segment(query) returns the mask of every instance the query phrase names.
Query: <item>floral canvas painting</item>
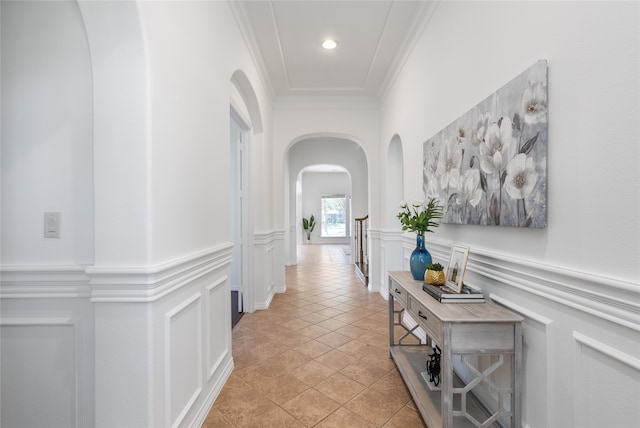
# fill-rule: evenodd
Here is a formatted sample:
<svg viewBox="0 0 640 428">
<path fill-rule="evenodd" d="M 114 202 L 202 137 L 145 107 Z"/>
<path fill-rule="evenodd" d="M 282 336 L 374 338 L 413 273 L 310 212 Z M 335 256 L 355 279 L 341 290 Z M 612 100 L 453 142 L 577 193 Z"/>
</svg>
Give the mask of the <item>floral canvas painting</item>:
<svg viewBox="0 0 640 428">
<path fill-rule="evenodd" d="M 532 66 L 424 143 L 424 190 L 426 197 L 439 199 L 444 207 L 443 223 L 507 226 L 539 228 L 546 227 L 546 204 L 548 117 L 547 60 L 540 60 Z"/>
</svg>

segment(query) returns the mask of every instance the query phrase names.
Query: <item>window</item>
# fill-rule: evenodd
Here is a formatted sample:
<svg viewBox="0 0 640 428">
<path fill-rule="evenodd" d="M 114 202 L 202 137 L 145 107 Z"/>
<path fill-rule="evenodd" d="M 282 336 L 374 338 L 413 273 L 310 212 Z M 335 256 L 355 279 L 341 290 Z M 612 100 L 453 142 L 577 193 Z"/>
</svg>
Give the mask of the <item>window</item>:
<svg viewBox="0 0 640 428">
<path fill-rule="evenodd" d="M 322 196 L 321 229 L 321 237 L 346 237 L 346 204 L 347 200 L 345 195 L 328 195 Z"/>
</svg>

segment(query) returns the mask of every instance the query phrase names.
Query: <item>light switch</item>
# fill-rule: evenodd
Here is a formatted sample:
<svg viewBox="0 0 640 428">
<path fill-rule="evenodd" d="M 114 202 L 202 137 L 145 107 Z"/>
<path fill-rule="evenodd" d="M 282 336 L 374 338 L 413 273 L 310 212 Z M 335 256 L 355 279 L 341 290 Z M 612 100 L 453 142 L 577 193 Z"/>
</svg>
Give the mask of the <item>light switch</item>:
<svg viewBox="0 0 640 428">
<path fill-rule="evenodd" d="M 60 229 L 61 213 L 57 212 L 45 212 L 44 219 L 44 238 L 60 238 Z"/>
</svg>

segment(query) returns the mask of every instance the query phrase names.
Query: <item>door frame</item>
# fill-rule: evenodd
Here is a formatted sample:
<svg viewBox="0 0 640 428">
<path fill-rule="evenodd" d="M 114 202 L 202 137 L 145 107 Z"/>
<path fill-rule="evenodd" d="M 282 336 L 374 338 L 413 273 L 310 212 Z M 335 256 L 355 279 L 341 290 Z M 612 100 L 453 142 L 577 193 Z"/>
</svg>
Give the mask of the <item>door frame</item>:
<svg viewBox="0 0 640 428">
<path fill-rule="evenodd" d="M 231 289 L 235 290 L 236 285 L 239 292 L 239 299 L 238 306 L 242 312 L 253 312 L 253 294 L 251 274 L 251 255 L 252 239 L 250 213 L 251 200 L 250 195 L 250 144 L 251 128 L 250 121 L 241 114 L 238 110 L 231 106 L 230 111 L 230 129 L 234 121 L 239 129 L 239 141 L 233 141 L 230 135 L 230 150 L 236 153 L 230 152 L 230 158 L 232 162 L 230 168 L 231 177 L 230 190 L 232 202 L 235 208 L 231 212 L 236 213 L 239 207 L 239 216 L 241 220 L 239 226 L 239 237 L 236 228 L 232 231 L 232 241 L 235 247 L 239 243 L 241 247 L 239 258 L 240 265 L 239 269 L 240 279 L 239 284 L 231 283 Z M 238 260 L 232 257 L 231 268 L 233 274 L 234 265 Z"/>
</svg>

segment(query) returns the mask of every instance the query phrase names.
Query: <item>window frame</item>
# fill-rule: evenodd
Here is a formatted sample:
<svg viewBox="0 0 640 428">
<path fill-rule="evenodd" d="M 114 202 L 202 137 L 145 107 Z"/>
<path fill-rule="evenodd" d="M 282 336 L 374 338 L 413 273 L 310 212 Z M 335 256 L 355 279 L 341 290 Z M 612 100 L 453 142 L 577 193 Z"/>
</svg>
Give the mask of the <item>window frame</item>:
<svg viewBox="0 0 640 428">
<path fill-rule="evenodd" d="M 320 209 L 321 214 L 320 223 L 320 238 L 348 238 L 349 236 L 348 231 L 349 211 L 347 206 L 348 202 L 348 195 L 343 193 L 339 193 L 335 194 L 321 194 Z M 344 226 L 342 235 L 325 235 L 325 221 L 324 200 L 326 199 L 343 199 L 343 218 L 344 222 L 342 223 Z"/>
</svg>

